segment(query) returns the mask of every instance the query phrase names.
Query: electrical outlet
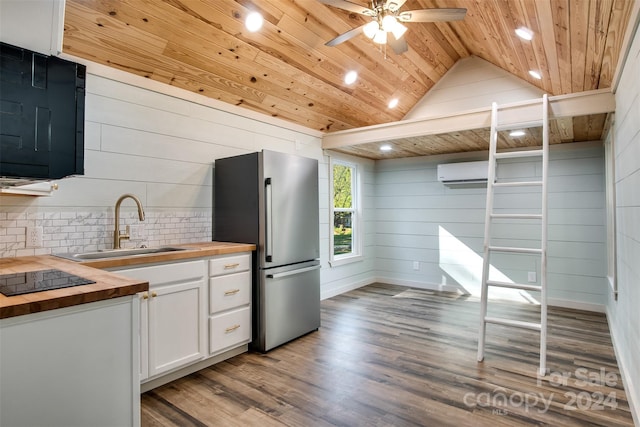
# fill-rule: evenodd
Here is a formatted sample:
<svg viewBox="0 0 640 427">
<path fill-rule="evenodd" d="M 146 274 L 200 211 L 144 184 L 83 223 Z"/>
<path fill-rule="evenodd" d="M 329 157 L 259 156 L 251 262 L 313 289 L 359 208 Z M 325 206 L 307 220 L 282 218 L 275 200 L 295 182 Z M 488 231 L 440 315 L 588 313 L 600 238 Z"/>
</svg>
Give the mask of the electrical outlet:
<svg viewBox="0 0 640 427">
<path fill-rule="evenodd" d="M 39 226 L 32 227 L 26 227 L 26 248 L 41 248 L 43 244 L 43 227 Z"/>
<path fill-rule="evenodd" d="M 413 264 L 413 270 L 417 270 L 416 271 L 420 269 L 420 265 L 419 261 L 414 261 Z"/>
<path fill-rule="evenodd" d="M 536 272 L 528 272 L 528 282 L 533 283 L 537 282 L 536 281 Z"/>
</svg>

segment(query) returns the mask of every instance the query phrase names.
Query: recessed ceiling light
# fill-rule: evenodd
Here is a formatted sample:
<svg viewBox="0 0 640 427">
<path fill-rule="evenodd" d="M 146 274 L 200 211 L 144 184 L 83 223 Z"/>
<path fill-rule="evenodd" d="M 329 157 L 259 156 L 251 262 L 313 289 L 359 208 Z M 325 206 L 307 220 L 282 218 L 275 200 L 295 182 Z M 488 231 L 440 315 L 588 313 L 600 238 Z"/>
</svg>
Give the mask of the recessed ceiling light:
<svg viewBox="0 0 640 427">
<path fill-rule="evenodd" d="M 519 27 L 519 28 L 515 30 L 516 35 L 522 39 L 528 41 L 532 40 L 533 36 L 533 31 L 525 27 Z"/>
<path fill-rule="evenodd" d="M 389 101 L 388 108 L 392 109 L 396 107 L 397 106 L 399 102 L 398 98 L 394 98 Z"/>
<path fill-rule="evenodd" d="M 245 26 L 249 32 L 256 32 L 262 27 L 263 23 L 263 19 L 262 15 L 258 12 L 255 11 L 248 14 L 245 20 Z"/>
<path fill-rule="evenodd" d="M 392 147 L 390 145 L 386 144 L 381 146 L 380 147 L 380 151 L 391 151 L 392 149 Z"/>
<path fill-rule="evenodd" d="M 522 130 L 516 130 L 509 133 L 509 136 L 514 137 L 518 137 L 526 135 L 524 134 L 526 133 Z"/>
<path fill-rule="evenodd" d="M 537 71 L 533 70 L 530 70 L 529 73 L 533 78 L 538 79 L 538 80 L 542 78 L 541 74 Z"/>
<path fill-rule="evenodd" d="M 344 82 L 348 85 L 352 84 L 356 81 L 358 76 L 357 72 L 352 70 L 352 71 L 347 72 L 344 78 Z"/>
</svg>

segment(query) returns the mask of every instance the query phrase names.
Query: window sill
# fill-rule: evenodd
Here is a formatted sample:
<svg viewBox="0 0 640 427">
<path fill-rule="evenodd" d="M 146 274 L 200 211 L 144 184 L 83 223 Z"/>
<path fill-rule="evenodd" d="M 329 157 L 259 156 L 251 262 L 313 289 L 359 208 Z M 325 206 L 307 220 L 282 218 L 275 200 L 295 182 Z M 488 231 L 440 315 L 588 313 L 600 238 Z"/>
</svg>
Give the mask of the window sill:
<svg viewBox="0 0 640 427">
<path fill-rule="evenodd" d="M 331 267 L 336 267 L 356 262 L 364 261 L 364 257 L 361 255 L 352 255 L 354 256 L 350 256 L 331 260 L 329 263 Z"/>
</svg>

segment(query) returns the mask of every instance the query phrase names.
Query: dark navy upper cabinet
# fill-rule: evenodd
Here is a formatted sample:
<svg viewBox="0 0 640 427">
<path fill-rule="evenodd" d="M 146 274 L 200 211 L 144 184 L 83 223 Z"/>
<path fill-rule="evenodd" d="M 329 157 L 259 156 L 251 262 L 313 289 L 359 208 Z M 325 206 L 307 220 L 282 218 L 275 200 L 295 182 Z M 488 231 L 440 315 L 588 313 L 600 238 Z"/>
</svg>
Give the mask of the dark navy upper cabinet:
<svg viewBox="0 0 640 427">
<path fill-rule="evenodd" d="M 56 179 L 71 175 L 84 174 L 84 118 L 86 67 L 57 57 L 44 55 L 0 42 L 0 177 Z"/>
</svg>

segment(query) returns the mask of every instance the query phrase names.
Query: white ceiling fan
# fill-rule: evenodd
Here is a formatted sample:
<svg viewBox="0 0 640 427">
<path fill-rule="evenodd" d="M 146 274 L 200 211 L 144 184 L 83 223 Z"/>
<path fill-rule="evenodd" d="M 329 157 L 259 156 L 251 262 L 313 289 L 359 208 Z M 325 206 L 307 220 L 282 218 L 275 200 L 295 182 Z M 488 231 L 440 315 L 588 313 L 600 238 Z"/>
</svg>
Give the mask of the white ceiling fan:
<svg viewBox="0 0 640 427">
<path fill-rule="evenodd" d="M 369 22 L 346 32 L 324 44 L 330 46 L 335 46 L 363 33 L 377 44 L 389 44 L 396 54 L 400 54 L 408 50 L 407 43 L 403 36 L 408 28 L 401 23 L 412 22 L 431 22 L 463 20 L 467 10 L 463 8 L 439 8 L 404 11 L 399 10 L 407 0 L 372 0 L 370 9 L 346 0 L 317 0 L 321 3 L 369 17 L 373 19 Z"/>
</svg>

